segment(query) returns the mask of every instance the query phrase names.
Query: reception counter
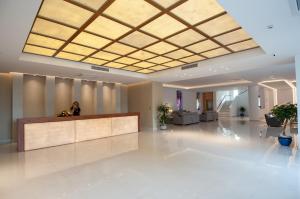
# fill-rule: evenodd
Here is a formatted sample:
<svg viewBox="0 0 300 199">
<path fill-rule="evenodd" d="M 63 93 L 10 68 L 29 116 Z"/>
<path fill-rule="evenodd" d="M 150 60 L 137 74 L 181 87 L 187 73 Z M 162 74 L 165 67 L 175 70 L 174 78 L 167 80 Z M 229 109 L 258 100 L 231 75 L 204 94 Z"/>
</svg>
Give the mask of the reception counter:
<svg viewBox="0 0 300 199">
<path fill-rule="evenodd" d="M 119 113 L 115 114 L 111 114 L 95 115 L 85 116 L 63 117 L 51 117 L 29 118 L 17 119 L 18 142 L 18 150 L 19 152 L 55 146 L 74 143 L 84 141 L 132 133 L 136 133 L 140 130 L 139 119 L 139 113 Z"/>
</svg>

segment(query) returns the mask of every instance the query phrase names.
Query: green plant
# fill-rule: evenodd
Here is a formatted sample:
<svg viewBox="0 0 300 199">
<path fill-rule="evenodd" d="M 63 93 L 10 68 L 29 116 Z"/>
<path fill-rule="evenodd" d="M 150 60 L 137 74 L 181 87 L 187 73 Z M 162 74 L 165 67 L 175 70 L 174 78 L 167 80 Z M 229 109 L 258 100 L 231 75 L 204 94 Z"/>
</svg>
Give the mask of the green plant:
<svg viewBox="0 0 300 199">
<path fill-rule="evenodd" d="M 276 116 L 276 118 L 280 120 L 283 124 L 283 135 L 286 135 L 285 132 L 288 122 L 289 122 L 297 117 L 297 106 L 296 104 L 292 104 L 288 103 L 289 104 L 278 105 L 274 106 L 272 110 L 271 109 L 272 114 Z"/>
<path fill-rule="evenodd" d="M 157 109 L 158 113 L 158 118 L 161 126 L 165 125 L 169 117 L 168 115 L 170 108 L 167 104 L 162 104 L 160 105 L 159 105 Z"/>
</svg>

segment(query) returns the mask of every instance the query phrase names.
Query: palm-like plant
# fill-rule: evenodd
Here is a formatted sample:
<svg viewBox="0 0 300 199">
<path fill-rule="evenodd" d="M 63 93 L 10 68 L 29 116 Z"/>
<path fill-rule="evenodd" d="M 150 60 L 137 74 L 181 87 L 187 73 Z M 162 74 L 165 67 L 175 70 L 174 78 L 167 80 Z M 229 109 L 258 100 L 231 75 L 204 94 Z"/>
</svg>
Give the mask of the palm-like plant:
<svg viewBox="0 0 300 199">
<path fill-rule="evenodd" d="M 167 125 L 166 124 L 169 117 L 168 115 L 170 108 L 167 104 L 162 104 L 160 105 L 159 105 L 157 109 L 158 113 L 158 118 L 161 126 Z"/>
<path fill-rule="evenodd" d="M 296 104 L 292 104 L 288 103 L 289 104 L 278 105 L 274 107 L 271 111 L 276 117 L 278 119 L 283 123 L 283 130 L 282 134 L 285 135 L 287 134 L 285 133 L 288 122 L 289 122 L 297 117 L 297 106 Z"/>
</svg>

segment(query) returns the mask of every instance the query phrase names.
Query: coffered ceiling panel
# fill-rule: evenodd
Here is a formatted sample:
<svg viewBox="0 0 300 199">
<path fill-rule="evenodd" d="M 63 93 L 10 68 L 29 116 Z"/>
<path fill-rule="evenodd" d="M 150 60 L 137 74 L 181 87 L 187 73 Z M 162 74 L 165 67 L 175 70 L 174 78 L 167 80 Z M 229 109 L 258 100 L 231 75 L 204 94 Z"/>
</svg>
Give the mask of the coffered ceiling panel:
<svg viewBox="0 0 300 199">
<path fill-rule="evenodd" d="M 32 28 L 24 45 L 23 52 L 64 59 L 107 67 L 116 68 L 139 73 L 147 74 L 179 66 L 245 50 L 259 47 L 256 43 L 218 3 L 217 0 L 104 0 L 44 0 L 39 11 L 36 16 Z"/>
</svg>

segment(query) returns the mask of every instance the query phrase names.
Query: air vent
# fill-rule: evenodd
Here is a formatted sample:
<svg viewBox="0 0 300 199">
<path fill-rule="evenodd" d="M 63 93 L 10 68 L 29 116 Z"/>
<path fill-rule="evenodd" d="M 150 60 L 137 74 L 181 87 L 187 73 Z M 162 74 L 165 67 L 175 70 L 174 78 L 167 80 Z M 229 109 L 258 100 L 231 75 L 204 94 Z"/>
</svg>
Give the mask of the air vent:
<svg viewBox="0 0 300 199">
<path fill-rule="evenodd" d="M 91 69 L 100 71 L 109 72 L 109 68 L 102 67 L 96 66 L 91 66 Z"/>
<path fill-rule="evenodd" d="M 195 68 L 199 65 L 197 64 L 192 64 L 190 65 L 189 65 L 181 67 L 182 70 L 191 69 L 191 68 Z"/>
<path fill-rule="evenodd" d="M 289 0 L 290 5 L 291 9 L 292 15 L 296 16 L 300 16 L 300 0 Z"/>
</svg>

